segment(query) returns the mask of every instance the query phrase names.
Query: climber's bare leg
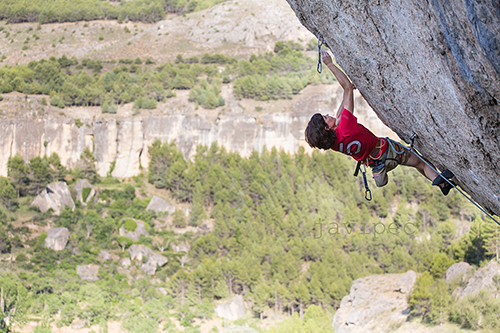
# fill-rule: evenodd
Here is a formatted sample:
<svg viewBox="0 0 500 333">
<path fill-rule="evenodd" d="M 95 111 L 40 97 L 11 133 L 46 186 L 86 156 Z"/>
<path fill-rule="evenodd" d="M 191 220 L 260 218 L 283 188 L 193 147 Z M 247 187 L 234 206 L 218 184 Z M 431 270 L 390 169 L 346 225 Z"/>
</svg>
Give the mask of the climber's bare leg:
<svg viewBox="0 0 500 333">
<path fill-rule="evenodd" d="M 433 169 L 422 160 L 418 157 L 417 157 L 413 151 L 410 151 L 410 156 L 405 166 L 408 166 L 416 168 L 421 174 L 431 181 L 433 181 L 438 175 Z M 430 165 L 432 165 L 431 163 L 427 161 Z"/>
</svg>

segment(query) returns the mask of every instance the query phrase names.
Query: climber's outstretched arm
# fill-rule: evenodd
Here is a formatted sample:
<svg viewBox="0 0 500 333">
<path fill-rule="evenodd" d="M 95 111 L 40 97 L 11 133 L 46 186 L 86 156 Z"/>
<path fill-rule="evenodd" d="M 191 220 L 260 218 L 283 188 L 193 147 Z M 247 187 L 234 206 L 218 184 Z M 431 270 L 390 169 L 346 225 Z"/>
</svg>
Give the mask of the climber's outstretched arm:
<svg viewBox="0 0 500 333">
<path fill-rule="evenodd" d="M 353 92 L 355 88 L 347 76 L 334 64 L 330 55 L 325 51 L 321 51 L 323 61 L 331 71 L 336 78 L 339 83 L 342 87 L 344 91 L 343 95 L 343 99 L 339 109 L 337 113 L 337 123 L 340 122 L 340 114 L 344 108 L 354 114 L 354 105 Z"/>
</svg>

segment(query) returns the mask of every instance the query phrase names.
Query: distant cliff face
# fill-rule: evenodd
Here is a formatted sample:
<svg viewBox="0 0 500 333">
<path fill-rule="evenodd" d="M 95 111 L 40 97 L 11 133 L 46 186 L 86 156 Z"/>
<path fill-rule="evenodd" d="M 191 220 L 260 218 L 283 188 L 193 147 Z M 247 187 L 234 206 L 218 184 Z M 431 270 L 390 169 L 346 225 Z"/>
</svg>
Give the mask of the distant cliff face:
<svg viewBox="0 0 500 333">
<path fill-rule="evenodd" d="M 424 2 L 416 0 L 401 2 L 385 1 L 287 0 L 304 26 L 316 35 L 321 34 L 342 67 L 383 122 L 408 143 L 413 130 L 419 135 L 415 145 L 424 155 L 440 169 L 450 168 L 457 176 L 460 184 L 473 198 L 490 211 L 500 215 L 500 105 L 500 4 L 496 1 L 462 0 L 432 0 Z"/>
<path fill-rule="evenodd" d="M 158 114 L 145 117 L 134 117 L 98 119 L 82 118 L 83 125 L 77 127 L 73 119 L 58 117 L 53 115 L 35 119 L 31 117 L 0 120 L 0 175 L 6 176 L 8 158 L 17 154 L 23 156 L 26 162 L 34 156 L 50 156 L 54 151 L 60 156 L 62 164 L 70 168 L 74 166 L 80 157 L 85 147 L 89 147 L 93 151 L 97 161 L 96 165 L 99 175 L 105 176 L 110 172 L 113 163 L 112 177 L 130 177 L 141 173 L 141 167 L 147 169 L 149 162 L 148 148 L 157 138 L 164 142 L 176 142 L 178 149 L 188 158 L 194 156 L 198 145 L 210 145 L 214 142 L 224 146 L 227 150 L 239 152 L 241 156 L 249 156 L 251 152 L 276 147 L 290 153 L 296 152 L 300 146 L 306 146 L 304 139 L 304 129 L 311 115 L 317 112 L 333 114 L 336 110 L 342 95 L 340 87 L 336 85 L 309 86 L 291 101 L 281 101 L 285 111 L 268 113 L 260 112 L 247 113 L 242 107 L 243 102 L 228 98 L 224 115 L 217 110 L 204 114 L 199 110 L 195 110 L 194 103 L 183 102 L 179 111 L 165 110 L 158 110 Z M 378 135 L 393 136 L 392 132 L 383 125 L 361 97 L 357 95 L 358 105 L 356 112 L 361 122 L 373 129 Z M 5 95 L 6 101 L 10 97 Z"/>
</svg>

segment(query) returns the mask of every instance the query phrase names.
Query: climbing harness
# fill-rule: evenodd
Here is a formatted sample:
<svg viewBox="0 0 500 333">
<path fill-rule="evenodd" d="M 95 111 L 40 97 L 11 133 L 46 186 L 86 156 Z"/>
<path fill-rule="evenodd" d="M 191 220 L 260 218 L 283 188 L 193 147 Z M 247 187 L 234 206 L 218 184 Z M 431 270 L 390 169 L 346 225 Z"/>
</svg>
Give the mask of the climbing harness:
<svg viewBox="0 0 500 333">
<path fill-rule="evenodd" d="M 369 188 L 367 179 L 366 174 L 366 166 L 362 161 L 358 161 L 357 165 L 355 170 L 354 177 L 357 177 L 359 171 L 361 171 L 365 188 L 365 198 L 367 201 L 371 201 L 372 200 L 372 196 L 371 191 Z M 361 165 L 363 165 L 363 170 L 360 170 L 361 169 Z"/>
<path fill-rule="evenodd" d="M 318 48 L 318 56 L 317 71 L 320 75 L 322 72 L 322 68 L 321 51 L 321 46 L 323 45 L 324 41 L 321 35 L 322 34 L 318 34 L 318 44 L 317 42 Z"/>
<path fill-rule="evenodd" d="M 410 151 L 413 151 L 417 157 L 433 170 L 433 171 L 437 173 L 439 177 L 440 177 L 454 188 L 467 199 L 478 208 L 492 220 L 497 224 L 500 226 L 500 222 L 496 220 L 493 216 L 488 213 L 478 204 L 457 187 L 455 184 L 445 177 L 424 159 L 421 157 L 419 152 L 414 148 L 413 147 L 414 141 L 418 136 L 413 130 L 410 138 L 411 142 L 410 149 Z"/>
</svg>

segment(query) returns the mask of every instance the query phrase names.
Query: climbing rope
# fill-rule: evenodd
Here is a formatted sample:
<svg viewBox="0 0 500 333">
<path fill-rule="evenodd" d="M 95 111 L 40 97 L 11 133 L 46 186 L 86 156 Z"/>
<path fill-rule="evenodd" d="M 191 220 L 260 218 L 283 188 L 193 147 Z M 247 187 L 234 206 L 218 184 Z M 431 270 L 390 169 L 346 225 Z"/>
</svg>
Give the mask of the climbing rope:
<svg viewBox="0 0 500 333">
<path fill-rule="evenodd" d="M 472 199 L 468 196 L 462 191 L 452 182 L 445 177 L 424 159 L 423 159 L 418 151 L 413 147 L 415 139 L 418 137 L 416 133 L 412 131 L 412 134 L 410 138 L 411 141 L 410 146 L 410 152 L 413 151 L 418 158 L 422 161 L 441 177 L 443 179 L 447 182 L 461 194 L 466 198 L 497 224 L 500 226 L 500 222 L 496 220 L 493 216 L 488 213 L 478 204 Z"/>
<path fill-rule="evenodd" d="M 318 56 L 317 71 L 320 75 L 322 72 L 322 66 L 321 49 L 322 44 L 323 46 L 324 41 L 321 35 L 322 34 L 318 34 L 318 44 L 317 42 L 318 48 Z"/>
</svg>

